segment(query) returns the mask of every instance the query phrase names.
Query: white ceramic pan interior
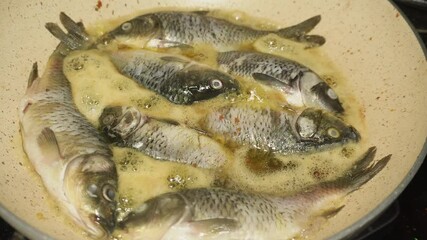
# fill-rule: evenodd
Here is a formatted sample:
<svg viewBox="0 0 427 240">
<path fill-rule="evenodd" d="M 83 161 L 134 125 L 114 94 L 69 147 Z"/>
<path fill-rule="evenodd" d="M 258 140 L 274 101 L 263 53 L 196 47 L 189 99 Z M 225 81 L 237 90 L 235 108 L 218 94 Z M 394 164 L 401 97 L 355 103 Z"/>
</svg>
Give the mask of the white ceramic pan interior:
<svg viewBox="0 0 427 240">
<path fill-rule="evenodd" d="M 425 145 L 427 133 L 427 63 L 422 47 L 405 19 L 389 1 L 383 0 L 374 1 L 368 0 L 351 1 L 336 0 L 316 1 L 304 0 L 296 1 L 280 0 L 248 1 L 230 0 L 190 0 L 186 1 L 162 0 L 154 1 L 138 0 L 125 2 L 104 0 L 101 9 L 95 11 L 96 1 L 33 1 L 27 0 L 15 1 L 8 0 L 0 2 L 0 93 L 0 215 L 23 233 L 33 239 L 83 239 L 88 238 L 56 209 L 52 209 L 52 203 L 40 179 L 24 156 L 19 133 L 17 106 L 25 91 L 28 76 L 33 62 L 38 62 L 40 71 L 44 70 L 45 63 L 58 42 L 43 26 L 48 22 L 59 22 L 59 13 L 63 11 L 76 20 L 82 20 L 87 25 L 96 21 L 133 13 L 135 10 L 150 9 L 161 7 L 179 7 L 227 9 L 240 10 L 256 17 L 267 18 L 283 26 L 294 24 L 318 14 L 322 15 L 322 21 L 313 32 L 326 37 L 327 41 L 322 49 L 346 78 L 355 96 L 363 106 L 369 136 L 367 146 L 378 146 L 377 158 L 389 154 L 393 155 L 387 167 L 361 189 L 348 196 L 346 206 L 334 217 L 329 220 L 312 238 L 341 238 L 352 233 L 373 219 L 393 201 L 408 183 L 419 167 L 426 153 Z"/>
</svg>

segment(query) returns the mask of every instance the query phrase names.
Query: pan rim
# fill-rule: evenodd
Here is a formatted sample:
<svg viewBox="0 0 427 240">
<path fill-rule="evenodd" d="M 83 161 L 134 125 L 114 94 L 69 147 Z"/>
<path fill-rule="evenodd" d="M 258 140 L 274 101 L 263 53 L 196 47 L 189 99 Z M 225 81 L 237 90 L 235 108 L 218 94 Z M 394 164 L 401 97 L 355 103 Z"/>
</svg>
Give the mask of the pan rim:
<svg viewBox="0 0 427 240">
<path fill-rule="evenodd" d="M 365 227 L 383 212 L 386 208 L 392 204 L 408 185 L 418 171 L 427 155 L 427 138 L 426 138 L 422 149 L 412 167 L 394 191 L 392 192 L 370 212 L 354 223 L 346 228 L 331 236 L 327 239 L 342 239 L 356 233 Z M 51 236 L 27 223 L 24 219 L 20 218 L 12 212 L 5 208 L 1 202 L 0 204 L 0 215 L 3 219 L 20 232 L 31 239 L 42 240 L 55 240 Z M 387 0 L 401 15 L 411 29 L 420 45 L 425 58 L 427 61 L 427 48 L 423 43 L 422 39 L 406 16 L 402 11 L 392 0 Z"/>
</svg>

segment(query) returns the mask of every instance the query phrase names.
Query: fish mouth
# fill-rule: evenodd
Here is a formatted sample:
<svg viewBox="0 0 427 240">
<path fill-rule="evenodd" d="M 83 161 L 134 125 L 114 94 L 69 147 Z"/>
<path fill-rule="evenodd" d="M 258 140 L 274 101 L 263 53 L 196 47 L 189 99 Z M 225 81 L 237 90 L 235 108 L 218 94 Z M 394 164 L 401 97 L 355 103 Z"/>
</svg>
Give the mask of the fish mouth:
<svg viewBox="0 0 427 240">
<path fill-rule="evenodd" d="M 115 228 L 115 222 L 113 221 L 109 221 L 106 219 L 100 216 L 95 214 L 91 214 L 89 217 L 88 222 L 85 221 L 84 223 L 89 231 L 90 234 L 98 238 L 102 238 L 111 235 Z"/>
<path fill-rule="evenodd" d="M 107 45 L 111 43 L 115 38 L 115 36 L 114 35 L 110 33 L 107 33 L 105 34 L 98 38 L 98 39 L 95 43 L 95 45 L 99 45 L 99 44 L 103 45 Z"/>
<path fill-rule="evenodd" d="M 349 129 L 349 135 L 348 133 L 349 139 L 356 141 L 354 142 L 359 142 L 361 138 L 361 135 L 360 134 L 354 127 L 350 126 Z"/>
</svg>

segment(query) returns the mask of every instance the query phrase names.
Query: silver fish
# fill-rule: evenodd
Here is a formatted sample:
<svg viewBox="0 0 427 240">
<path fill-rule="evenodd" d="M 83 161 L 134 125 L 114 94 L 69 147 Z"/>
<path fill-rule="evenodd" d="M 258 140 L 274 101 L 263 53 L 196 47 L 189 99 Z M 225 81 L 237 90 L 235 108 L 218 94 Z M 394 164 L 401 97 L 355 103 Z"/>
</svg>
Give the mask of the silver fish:
<svg viewBox="0 0 427 240">
<path fill-rule="evenodd" d="M 115 29 L 101 37 L 99 43 L 107 43 L 114 39 L 120 40 L 118 42 L 140 41 L 140 47 L 152 47 L 156 48 L 179 47 L 187 47 L 201 43 L 210 44 L 217 50 L 223 51 L 232 50 L 244 45 L 249 45 L 257 39 L 270 33 L 274 33 L 281 37 L 308 44 L 310 46 L 320 46 L 326 41 L 323 37 L 316 35 L 307 35 L 321 20 L 321 16 L 316 16 L 294 26 L 289 27 L 277 30 L 266 30 L 254 29 L 247 26 L 234 24 L 226 20 L 210 16 L 210 11 L 195 11 L 191 12 L 169 11 L 160 11 L 162 12 L 150 13 L 139 16 L 123 23 Z"/>
<path fill-rule="evenodd" d="M 108 52 L 111 60 L 120 73 L 132 79 L 145 88 L 152 90 L 176 104 L 192 104 L 193 102 L 205 100 L 213 98 L 223 93 L 235 92 L 240 89 L 238 82 L 234 80 L 231 76 L 206 65 L 198 63 L 187 58 L 175 55 L 158 53 L 152 51 L 142 50 L 119 50 L 114 52 Z M 86 49 L 94 47 L 93 42 L 82 24 L 76 23 L 64 13 L 60 14 L 64 26 L 68 31 L 74 34 L 70 36 L 58 29 L 51 33 L 72 50 L 79 49 Z"/>
<path fill-rule="evenodd" d="M 281 90 L 286 98 L 288 103 L 297 107 L 310 107 L 319 108 L 338 113 L 342 113 L 344 110 L 334 90 L 314 72 L 302 65 L 294 61 L 269 54 L 250 51 L 232 51 L 228 52 L 222 52 L 218 53 L 217 59 L 220 69 L 231 74 L 243 77 L 247 79 L 254 80 Z"/>
<path fill-rule="evenodd" d="M 101 237 L 111 233 L 115 226 L 115 221 L 117 178 L 116 168 L 112 158 L 112 153 L 105 141 L 98 132 L 77 109 L 73 101 L 70 85 L 63 72 L 64 53 L 70 52 L 68 48 L 61 43 L 50 57 L 42 77 L 38 76 L 37 64 L 34 64 L 28 81 L 28 87 L 25 95 L 22 99 L 19 106 L 19 118 L 24 150 L 37 173 L 39 174 L 46 188 L 52 197 L 56 199 L 58 203 L 75 221 L 94 237 Z M 51 31 L 56 31 L 57 25 L 50 23 L 45 26 Z"/>
<path fill-rule="evenodd" d="M 159 239 L 167 240 L 180 239 L 291 239 L 308 228 L 310 223 L 317 218 L 328 218 L 339 212 L 345 205 L 331 204 L 343 199 L 347 194 L 356 190 L 371 179 L 387 165 L 391 155 L 373 163 L 376 150 L 374 146 L 368 150 L 355 165 L 342 176 L 334 180 L 309 187 L 300 193 L 288 197 L 267 195 L 217 188 L 204 188 L 184 190 L 176 192 L 163 194 L 148 200 L 128 214 L 118 225 L 125 229 L 122 237 L 133 240 L 146 239 L 152 240 Z"/>
<path fill-rule="evenodd" d="M 191 104 L 194 102 L 213 98 L 223 93 L 235 92 L 240 89 L 238 82 L 228 75 L 206 65 L 195 62 L 183 57 L 167 54 L 157 53 L 145 50 L 121 50 L 110 54 L 111 60 L 119 72 L 131 78 L 141 85 L 156 92 L 170 101 L 177 104 Z"/>
<path fill-rule="evenodd" d="M 252 147 L 258 149 L 286 154 L 305 152 L 311 152 L 315 150 L 322 150 L 335 145 L 341 145 L 350 141 L 359 141 L 360 137 L 358 131 L 330 113 L 317 109 L 309 108 L 305 109 L 301 112 L 293 112 L 285 110 L 281 111 L 277 111 L 269 108 L 257 108 L 245 106 L 227 106 L 211 112 L 201 121 L 202 129 L 214 135 L 224 136 L 226 140 L 239 144 L 244 144 Z"/>
<path fill-rule="evenodd" d="M 156 159 L 177 162 L 203 168 L 216 168 L 221 166 L 227 161 L 227 152 L 221 145 L 212 139 L 196 130 L 181 126 L 176 122 L 154 119 L 142 113 L 134 107 L 122 107 L 106 107 L 99 119 L 100 127 L 104 131 L 111 141 L 122 147 L 130 147 L 136 149 L 145 154 Z"/>
</svg>

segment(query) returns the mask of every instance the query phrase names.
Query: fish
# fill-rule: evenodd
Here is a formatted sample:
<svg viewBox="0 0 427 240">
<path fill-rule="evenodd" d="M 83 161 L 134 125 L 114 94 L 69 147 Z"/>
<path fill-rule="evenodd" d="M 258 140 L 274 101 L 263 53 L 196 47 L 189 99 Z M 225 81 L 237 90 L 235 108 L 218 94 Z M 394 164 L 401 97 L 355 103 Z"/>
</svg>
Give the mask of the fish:
<svg viewBox="0 0 427 240">
<path fill-rule="evenodd" d="M 304 231 L 313 230 L 320 224 L 309 224 L 318 219 L 325 220 L 337 214 L 344 206 L 346 195 L 357 190 L 370 180 L 386 166 L 390 159 L 391 155 L 374 162 L 376 147 L 371 147 L 353 166 L 341 176 L 333 180 L 309 186 L 305 190 L 293 195 L 283 196 L 270 195 L 239 190 L 219 188 L 197 188 L 165 193 L 150 199 L 137 206 L 118 223 L 118 228 L 123 238 L 135 240 L 146 239 L 152 240 L 159 239 L 168 240 L 187 239 L 293 239 Z"/>
<path fill-rule="evenodd" d="M 287 103 L 294 107 L 308 107 L 317 108 L 336 113 L 343 113 L 344 109 L 335 91 L 316 73 L 303 65 L 291 60 L 266 53 L 251 51 L 230 51 L 228 52 L 219 52 L 217 56 L 217 61 L 220 69 L 232 75 L 242 77 L 246 79 L 255 81 L 282 91 Z"/>
<path fill-rule="evenodd" d="M 264 151 L 283 154 L 308 153 L 329 149 L 335 146 L 340 146 L 349 142 L 358 142 L 361 138 L 359 132 L 353 127 L 331 113 L 318 109 L 312 108 L 308 108 L 298 111 L 293 111 L 284 109 L 276 110 L 269 107 L 258 107 L 233 105 L 229 105 L 209 112 L 200 122 L 201 129 L 214 136 L 219 136 L 229 142 L 247 146 Z"/>
<path fill-rule="evenodd" d="M 240 89 L 239 83 L 229 75 L 207 65 L 196 62 L 188 58 L 178 55 L 162 53 L 141 49 L 137 50 L 131 50 L 104 51 L 109 57 L 116 68 L 120 73 L 130 78 L 141 86 L 153 91 L 164 97 L 174 104 L 187 105 L 200 101 L 214 98 L 223 93 L 237 93 Z M 68 31 L 73 33 L 71 37 L 59 29 L 55 29 L 52 34 L 72 50 L 81 49 L 89 49 L 93 48 L 92 37 L 88 34 L 83 25 L 75 22 L 68 16 L 62 12 L 60 16 L 64 26 Z"/>
<path fill-rule="evenodd" d="M 115 227 L 116 218 L 115 213 L 117 205 L 116 196 L 118 182 L 116 167 L 112 159 L 112 153 L 104 138 L 99 133 L 78 110 L 73 101 L 70 84 L 63 71 L 63 64 L 65 56 L 71 51 L 64 44 L 60 43 L 50 56 L 43 75 L 39 77 L 37 63 L 34 63 L 29 77 L 26 93 L 21 100 L 18 108 L 20 128 L 24 151 L 35 170 L 41 179 L 50 196 L 56 200 L 58 204 L 74 221 L 93 237 L 100 238 L 109 235 Z M 45 27 L 50 31 L 57 31 L 58 25 L 49 22 Z"/>
<path fill-rule="evenodd" d="M 224 165 L 228 158 L 228 152 L 220 144 L 198 130 L 189 128 L 171 120 L 157 119 L 140 112 L 136 107 L 122 106 L 105 107 L 99 119 L 100 128 L 111 142 L 121 147 L 129 147 L 137 150 L 155 159 L 180 163 L 202 168 L 218 168 Z"/>
<path fill-rule="evenodd" d="M 214 98 L 221 94 L 228 93 L 237 93 L 240 89 L 239 83 L 229 75 L 211 67 L 191 60 L 181 56 L 154 52 L 145 50 L 119 50 L 111 53 L 110 58 L 112 62 L 120 73 L 130 78 L 142 86 L 155 92 L 164 97 L 174 104 L 187 105 L 200 101 Z"/>
<path fill-rule="evenodd" d="M 98 44 L 110 44 L 114 39 L 120 43 L 137 45 L 142 48 L 169 48 L 173 47 L 186 48 L 191 47 L 196 44 L 209 44 L 215 49 L 219 51 L 235 50 L 243 45 L 249 45 L 259 38 L 272 33 L 276 34 L 281 37 L 303 43 L 310 47 L 320 46 L 325 43 L 325 38 L 317 35 L 307 35 L 321 20 L 320 14 L 304 21 L 296 25 L 276 30 L 268 30 L 254 29 L 250 27 L 233 23 L 223 19 L 211 16 L 211 11 L 161 11 L 157 12 L 144 14 L 124 22 L 111 31 L 106 33 L 99 38 Z"/>
</svg>

